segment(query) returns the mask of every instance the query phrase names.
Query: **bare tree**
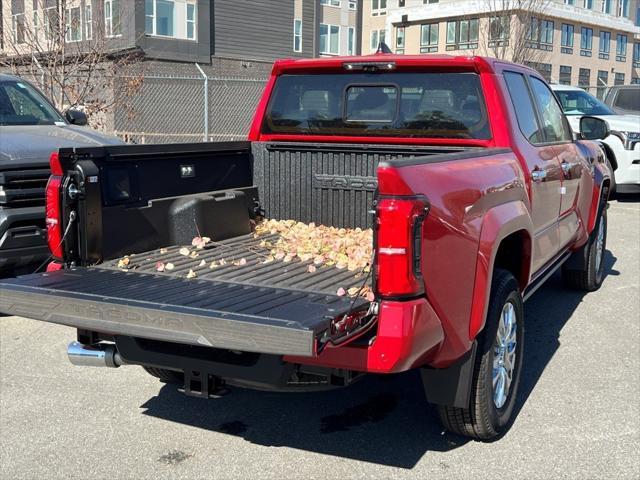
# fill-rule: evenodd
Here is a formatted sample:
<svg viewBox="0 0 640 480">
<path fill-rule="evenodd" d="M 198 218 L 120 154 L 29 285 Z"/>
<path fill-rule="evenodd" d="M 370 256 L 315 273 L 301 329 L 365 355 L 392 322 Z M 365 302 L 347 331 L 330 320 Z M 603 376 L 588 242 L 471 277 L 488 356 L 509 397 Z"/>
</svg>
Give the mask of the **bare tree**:
<svg viewBox="0 0 640 480">
<path fill-rule="evenodd" d="M 485 37 L 481 43 L 482 53 L 497 58 L 522 64 L 542 62 L 548 55 L 547 44 L 544 37 L 546 30 L 541 22 L 544 18 L 544 11 L 548 7 L 550 0 L 483 0 L 488 14 L 488 27 L 485 31 Z"/>
<path fill-rule="evenodd" d="M 123 26 L 120 19 L 126 18 L 126 11 L 109 12 L 110 21 L 106 23 L 104 11 L 94 11 L 91 0 L 80 1 L 62 0 L 37 0 L 23 3 L 34 6 L 32 10 L 17 13 L 4 10 L 4 57 L 0 57 L 0 65 L 10 68 L 16 74 L 29 75 L 60 111 L 73 107 L 84 108 L 95 128 L 101 128 L 103 114 L 124 102 L 140 88 L 143 78 L 140 69 L 133 75 L 121 76 L 139 55 L 136 49 L 124 50 L 112 47 L 112 39 L 121 33 Z M 114 82 L 120 76 L 116 95 Z M 114 8 L 115 1 L 107 8 Z"/>
</svg>

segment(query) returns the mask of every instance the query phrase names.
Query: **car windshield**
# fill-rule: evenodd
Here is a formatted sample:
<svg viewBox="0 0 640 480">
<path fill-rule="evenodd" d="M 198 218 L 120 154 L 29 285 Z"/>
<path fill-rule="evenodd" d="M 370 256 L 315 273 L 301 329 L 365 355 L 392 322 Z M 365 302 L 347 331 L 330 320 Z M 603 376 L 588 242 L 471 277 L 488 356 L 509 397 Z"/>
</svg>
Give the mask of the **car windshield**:
<svg viewBox="0 0 640 480">
<path fill-rule="evenodd" d="M 491 136 L 486 108 L 478 75 L 473 73 L 421 73 L 405 72 L 383 73 L 349 72 L 336 74 L 289 74 L 278 77 L 266 114 L 263 131 L 276 134 L 304 134 L 358 136 L 389 136 L 487 139 Z"/>
<path fill-rule="evenodd" d="M 555 90 L 555 93 L 559 100 L 566 115 L 615 115 L 615 112 L 609 107 L 587 92 L 580 90 Z"/>
<path fill-rule="evenodd" d="M 0 82 L 0 125 L 6 126 L 27 125 L 49 125 L 57 123 L 66 123 L 64 120 L 42 95 L 41 95 L 32 87 L 28 83 L 17 80 L 5 80 Z"/>
</svg>

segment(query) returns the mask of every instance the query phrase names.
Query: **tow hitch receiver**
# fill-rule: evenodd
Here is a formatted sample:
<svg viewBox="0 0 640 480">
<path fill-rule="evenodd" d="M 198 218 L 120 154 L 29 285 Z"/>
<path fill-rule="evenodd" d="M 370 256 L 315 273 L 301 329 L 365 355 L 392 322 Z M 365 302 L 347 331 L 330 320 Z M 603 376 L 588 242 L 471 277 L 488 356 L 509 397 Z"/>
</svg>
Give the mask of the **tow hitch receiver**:
<svg viewBox="0 0 640 480">
<path fill-rule="evenodd" d="M 204 372 L 189 370 L 185 370 L 184 375 L 184 386 L 178 390 L 188 396 L 208 399 L 211 398 L 220 398 L 230 392 L 225 386 L 224 380 L 208 373 Z"/>
</svg>

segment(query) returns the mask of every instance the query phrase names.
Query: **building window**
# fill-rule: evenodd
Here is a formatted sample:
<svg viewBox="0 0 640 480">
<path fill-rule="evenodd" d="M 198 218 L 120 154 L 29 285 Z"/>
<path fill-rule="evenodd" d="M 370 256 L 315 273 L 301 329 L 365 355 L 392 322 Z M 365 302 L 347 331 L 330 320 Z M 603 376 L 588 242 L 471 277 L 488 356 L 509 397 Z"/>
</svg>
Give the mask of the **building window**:
<svg viewBox="0 0 640 480">
<path fill-rule="evenodd" d="M 92 13 L 92 5 L 88 0 L 84 9 L 84 30 L 85 40 L 92 40 L 92 20 L 93 22 Z"/>
<path fill-rule="evenodd" d="M 173 0 L 145 0 L 145 34 L 152 36 L 158 36 L 192 40 L 197 40 L 197 6 L 195 1 L 180 3 Z M 185 10 L 179 11 L 183 4 Z"/>
<path fill-rule="evenodd" d="M 446 50 L 462 50 L 478 48 L 478 41 L 479 21 L 476 17 L 471 19 L 469 19 L 454 21 L 448 21 L 447 25 Z"/>
<path fill-rule="evenodd" d="M 339 52 L 339 39 L 340 27 L 335 25 L 324 24 L 320 24 L 320 54 L 333 54 L 337 55 Z"/>
<path fill-rule="evenodd" d="M 596 95 L 598 99 L 603 99 L 604 95 L 606 91 L 606 87 L 608 86 L 608 72 L 604 70 L 598 70 L 597 75 L 597 84 Z"/>
<path fill-rule="evenodd" d="M 348 5 L 349 10 L 356 10 L 357 8 L 357 2 L 355 1 L 350 1 L 349 0 Z"/>
<path fill-rule="evenodd" d="M 640 77 L 634 77 L 633 79 L 632 77 L 631 84 L 640 84 Z"/>
<path fill-rule="evenodd" d="M 21 44 L 25 43 L 25 18 L 24 13 L 18 13 L 12 15 L 12 34 L 13 42 L 17 44 Z"/>
<path fill-rule="evenodd" d="M 574 26 L 570 24 L 562 24 L 561 37 L 561 53 L 571 54 L 573 53 L 574 37 Z"/>
<path fill-rule="evenodd" d="M 386 12 L 387 0 L 371 0 L 371 12 L 372 16 L 379 16 L 386 15 Z"/>
<path fill-rule="evenodd" d="M 405 27 L 403 26 L 400 26 L 396 27 L 396 53 L 399 54 L 404 54 L 405 40 Z"/>
<path fill-rule="evenodd" d="M 559 71 L 559 83 L 562 85 L 571 85 L 571 78 L 572 68 L 571 66 L 561 65 Z"/>
<path fill-rule="evenodd" d="M 602 12 L 605 13 L 610 14 L 611 12 L 611 0 L 602 0 Z"/>
<path fill-rule="evenodd" d="M 578 86 L 582 87 L 586 87 L 590 85 L 590 69 L 580 68 L 579 71 L 578 82 Z"/>
<path fill-rule="evenodd" d="M 439 0 L 423 0 L 423 4 L 430 4 L 439 3 Z"/>
<path fill-rule="evenodd" d="M 348 27 L 348 45 L 347 54 L 350 55 L 354 55 L 355 51 L 355 28 L 353 27 Z"/>
<path fill-rule="evenodd" d="M 65 8 L 65 42 L 76 42 L 81 40 L 82 28 L 80 7 L 76 7 L 72 8 Z"/>
<path fill-rule="evenodd" d="M 33 23 L 33 27 L 34 39 L 38 39 L 39 38 L 40 30 L 40 21 L 39 14 L 38 10 L 34 9 L 32 17 Z M 1 16 L 0 19 L 1 21 Z"/>
<path fill-rule="evenodd" d="M 592 53 L 592 48 L 593 30 L 590 28 L 582 27 L 581 32 L 581 50 L 580 55 L 586 57 L 591 57 Z"/>
<path fill-rule="evenodd" d="M 535 18 L 537 17 L 531 17 L 530 27 L 528 33 L 528 38 L 527 47 L 549 51 L 553 50 L 553 42 L 554 22 L 550 20 Z"/>
<path fill-rule="evenodd" d="M 602 59 L 608 60 L 609 58 L 611 33 L 606 31 L 600 31 L 599 46 L 599 58 Z"/>
<path fill-rule="evenodd" d="M 105 36 L 110 37 L 116 37 L 121 35 L 121 23 L 120 0 L 105 0 L 104 6 L 105 24 Z"/>
<path fill-rule="evenodd" d="M 341 5 L 341 1 L 339 0 L 320 0 L 320 4 L 323 5 L 331 6 L 336 7 L 340 7 Z"/>
<path fill-rule="evenodd" d="M 618 7 L 617 16 L 621 17 L 625 17 L 628 18 L 629 16 L 629 0 L 618 0 Z"/>
<path fill-rule="evenodd" d="M 398 0 L 398 7 L 400 7 L 400 8 L 405 6 L 405 0 Z"/>
<path fill-rule="evenodd" d="M 496 17 L 491 17 L 489 25 L 489 47 L 496 47 L 508 45 L 510 25 L 510 16 L 498 16 Z"/>
<path fill-rule="evenodd" d="M 386 30 L 382 29 L 380 30 L 372 30 L 371 33 L 371 42 L 370 46 L 372 51 L 376 51 L 377 50 L 380 43 L 384 43 L 385 41 L 386 34 Z"/>
<path fill-rule="evenodd" d="M 439 51 L 438 50 L 439 23 L 433 23 L 431 24 L 421 24 L 421 44 L 420 53 L 431 53 Z"/>
<path fill-rule="evenodd" d="M 294 35 L 293 48 L 294 52 L 302 52 L 302 20 L 298 19 L 294 19 Z"/>
<path fill-rule="evenodd" d="M 575 0 L 564 0 L 564 3 L 568 5 L 575 5 Z"/>
<path fill-rule="evenodd" d="M 624 85 L 625 75 L 624 73 L 618 72 L 620 73 L 615 73 L 614 80 L 614 85 Z"/>
<path fill-rule="evenodd" d="M 59 26 L 59 19 L 57 11 L 57 7 L 51 7 L 45 8 L 43 13 L 44 29 L 45 35 L 50 38 L 54 36 L 58 30 Z"/>
<path fill-rule="evenodd" d="M 627 40 L 627 36 L 622 34 L 617 34 L 616 41 L 616 61 L 622 62 L 626 62 Z"/>
<path fill-rule="evenodd" d="M 529 62 L 525 62 L 525 65 L 538 71 L 547 82 L 551 82 L 552 65 L 547 63 Z"/>
<path fill-rule="evenodd" d="M 633 68 L 640 68 L 640 43 L 634 43 L 633 50 Z"/>
<path fill-rule="evenodd" d="M 196 40 L 196 5 L 192 3 L 186 3 L 186 38 L 189 40 Z"/>
<path fill-rule="evenodd" d="M 583 0 L 583 7 L 586 9 L 593 9 L 593 0 Z"/>
</svg>

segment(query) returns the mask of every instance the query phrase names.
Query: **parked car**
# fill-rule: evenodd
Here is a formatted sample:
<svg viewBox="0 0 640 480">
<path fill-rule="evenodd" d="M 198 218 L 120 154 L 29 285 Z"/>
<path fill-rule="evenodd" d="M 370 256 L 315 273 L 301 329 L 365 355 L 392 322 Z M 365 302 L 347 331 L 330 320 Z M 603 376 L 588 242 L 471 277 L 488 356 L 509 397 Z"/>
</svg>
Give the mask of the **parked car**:
<svg viewBox="0 0 640 480">
<path fill-rule="evenodd" d="M 391 374 L 419 368 L 428 402 L 436 405 L 446 429 L 478 439 L 493 439 L 511 424 L 523 365 L 525 327 L 523 303 L 560 267 L 569 286 L 585 291 L 598 290 L 604 278 L 610 176 L 602 150 L 593 141 L 575 140 L 557 99 L 537 71 L 522 66 L 479 57 L 411 56 L 382 54 L 371 56 L 276 61 L 246 142 L 65 148 L 51 156 L 52 175 L 47 188 L 47 222 L 54 261 L 46 273 L 0 281 L 0 311 L 78 328 L 78 336 L 67 352 L 75 365 L 141 365 L 154 376 L 179 383 L 187 395 L 215 398 L 227 384 L 254 388 L 305 391 L 349 385 L 366 373 Z M 260 217 L 352 229 L 373 228 L 371 269 L 359 272 L 295 255 L 267 258 L 278 231 L 265 239 L 251 230 Z M 607 123 L 587 115 L 581 119 L 584 131 L 598 135 Z M 349 296 L 341 287 L 348 283 L 370 287 L 374 297 Z"/>
<path fill-rule="evenodd" d="M 622 115 L 617 113 L 610 107 L 585 91 L 577 87 L 562 85 L 553 85 L 551 86 L 559 100 L 574 132 L 579 132 L 580 126 L 580 120 L 584 115 L 595 116 L 606 121 L 609 126 L 607 138 L 601 138 L 601 144 L 605 151 L 614 173 L 612 177 L 612 190 L 621 193 L 640 193 L 640 115 Z"/>
<path fill-rule="evenodd" d="M 116 138 L 101 134 L 86 127 L 87 117 L 82 111 L 68 110 L 63 117 L 36 88 L 23 79 L 10 75 L 0 74 L 0 274 L 11 274 L 15 269 L 32 265 L 36 262 L 43 262 L 49 254 L 46 242 L 45 209 L 45 187 L 50 174 L 49 159 L 51 152 L 61 147 L 112 145 L 123 143 Z"/>
<path fill-rule="evenodd" d="M 629 114 L 636 115 L 640 115 L 640 84 L 633 84 L 631 85 L 620 85 L 610 87 L 605 97 L 604 103 L 611 107 L 617 114 L 624 115 Z"/>
</svg>

